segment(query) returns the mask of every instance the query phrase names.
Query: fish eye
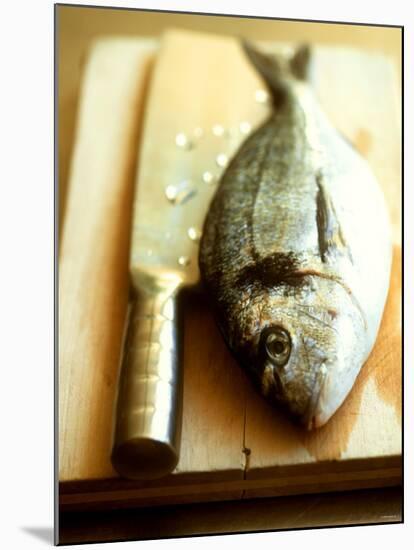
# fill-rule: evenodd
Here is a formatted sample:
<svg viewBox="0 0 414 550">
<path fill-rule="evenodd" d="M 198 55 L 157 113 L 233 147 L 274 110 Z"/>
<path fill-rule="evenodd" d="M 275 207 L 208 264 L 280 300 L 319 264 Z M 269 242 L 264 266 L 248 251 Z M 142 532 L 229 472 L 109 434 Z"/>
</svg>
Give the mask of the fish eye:
<svg viewBox="0 0 414 550">
<path fill-rule="evenodd" d="M 281 327 L 271 327 L 266 329 L 262 335 L 262 339 L 266 355 L 271 362 L 277 366 L 283 366 L 288 362 L 291 351 L 291 339 L 289 333 Z"/>
</svg>

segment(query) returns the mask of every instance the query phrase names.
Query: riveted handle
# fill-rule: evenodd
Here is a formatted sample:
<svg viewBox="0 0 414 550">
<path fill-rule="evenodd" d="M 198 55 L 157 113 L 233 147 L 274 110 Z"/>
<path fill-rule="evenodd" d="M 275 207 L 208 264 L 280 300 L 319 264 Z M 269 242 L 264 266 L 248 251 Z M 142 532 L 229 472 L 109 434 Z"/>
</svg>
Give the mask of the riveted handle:
<svg viewBox="0 0 414 550">
<path fill-rule="evenodd" d="M 114 467 L 120 475 L 134 479 L 153 479 L 170 473 L 176 466 L 179 456 L 182 410 L 182 390 L 181 317 L 177 285 L 157 285 L 148 290 L 138 290 L 133 300 L 124 352 L 118 395 L 114 443 L 111 460 Z"/>
</svg>

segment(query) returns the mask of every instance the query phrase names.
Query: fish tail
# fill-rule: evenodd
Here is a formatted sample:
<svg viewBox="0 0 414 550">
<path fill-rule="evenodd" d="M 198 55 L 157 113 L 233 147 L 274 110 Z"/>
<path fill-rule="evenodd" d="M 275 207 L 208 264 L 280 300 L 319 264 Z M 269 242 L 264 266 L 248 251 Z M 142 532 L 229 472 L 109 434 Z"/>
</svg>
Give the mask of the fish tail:
<svg viewBox="0 0 414 550">
<path fill-rule="evenodd" d="M 281 95 L 284 95 L 289 85 L 288 82 L 292 77 L 299 80 L 308 80 L 311 54 L 310 48 L 308 44 L 300 45 L 289 59 L 281 55 L 275 55 L 265 54 L 259 51 L 248 40 L 242 40 L 242 46 L 249 60 L 265 81 L 271 91 L 274 101 L 280 100 Z"/>
</svg>

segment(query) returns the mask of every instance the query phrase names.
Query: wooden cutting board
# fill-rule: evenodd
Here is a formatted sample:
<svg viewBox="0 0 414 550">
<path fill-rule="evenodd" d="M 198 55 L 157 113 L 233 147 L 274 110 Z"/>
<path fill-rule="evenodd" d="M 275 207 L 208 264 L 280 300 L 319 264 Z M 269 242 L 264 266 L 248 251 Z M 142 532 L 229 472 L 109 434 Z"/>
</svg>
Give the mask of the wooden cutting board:
<svg viewBox="0 0 414 550">
<path fill-rule="evenodd" d="M 401 483 L 401 176 L 400 167 L 401 149 L 400 108 L 393 66 L 387 58 L 350 49 L 315 47 L 314 87 L 324 109 L 332 121 L 368 160 L 385 193 L 393 226 L 394 254 L 391 284 L 382 324 L 375 348 L 360 373 L 351 394 L 329 424 L 311 434 L 294 425 L 256 394 L 247 378 L 229 354 L 216 327 L 205 296 L 197 294 L 188 296 L 185 313 L 184 377 L 184 403 L 181 459 L 174 474 L 149 483 L 120 479 L 110 465 L 114 409 L 128 297 L 128 257 L 134 177 L 147 88 L 154 59 L 161 55 L 176 60 L 185 49 L 194 51 L 194 79 L 205 78 L 208 67 L 221 68 L 220 86 L 226 86 L 226 78 L 238 79 L 240 95 L 264 87 L 259 80 L 246 82 L 246 67 L 236 41 L 218 36 L 172 31 L 163 36 L 162 45 L 148 40 L 115 38 L 98 41 L 91 50 L 84 73 L 65 222 L 61 242 L 59 269 L 59 475 L 60 503 L 63 508 L 151 505 L 242 498 L 381 486 Z M 257 101 L 250 121 L 253 127 L 266 117 L 269 107 Z M 288 45 L 265 44 L 266 50 L 279 49 Z M 217 122 L 212 111 L 211 125 L 202 129 L 208 133 Z"/>
</svg>

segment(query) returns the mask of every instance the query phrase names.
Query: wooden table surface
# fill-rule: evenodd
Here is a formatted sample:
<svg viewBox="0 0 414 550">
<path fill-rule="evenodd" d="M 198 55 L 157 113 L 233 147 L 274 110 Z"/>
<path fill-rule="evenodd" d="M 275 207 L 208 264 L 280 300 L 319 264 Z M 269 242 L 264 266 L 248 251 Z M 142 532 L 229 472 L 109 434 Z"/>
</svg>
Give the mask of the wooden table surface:
<svg viewBox="0 0 414 550">
<path fill-rule="evenodd" d="M 327 113 L 369 161 L 386 194 L 393 222 L 394 246 L 393 282 L 378 344 L 340 415 L 316 437 L 295 429 L 282 416 L 271 410 L 250 388 L 250 384 L 226 352 L 204 298 L 199 296 L 189 301 L 186 309 L 185 407 L 183 435 L 184 453 L 177 472 L 190 490 L 190 496 L 181 490 L 177 503 L 193 499 L 191 492 L 200 491 L 205 481 L 213 482 L 211 498 L 220 500 L 225 483 L 225 498 L 250 498 L 290 493 L 284 480 L 295 477 L 293 492 L 322 491 L 327 487 L 355 488 L 355 471 L 367 482 L 367 467 L 359 461 L 373 456 L 376 460 L 368 486 L 375 486 L 382 475 L 385 484 L 397 484 L 400 478 L 401 390 L 401 334 L 400 301 L 401 297 L 400 210 L 400 143 L 398 83 L 391 63 L 382 57 L 355 52 L 360 62 L 357 86 L 365 101 L 346 104 L 347 75 L 330 73 L 332 62 L 329 51 L 321 49 L 318 91 Z M 109 462 L 112 410 L 128 293 L 127 259 L 129 238 L 128 231 L 135 156 L 142 112 L 136 110 L 140 95 L 145 93 L 146 74 L 150 69 L 157 42 L 132 40 L 127 48 L 140 76 L 131 84 L 122 113 L 123 124 L 113 126 L 117 145 L 110 159 L 119 170 L 105 175 L 109 192 L 94 216 L 87 199 L 98 197 L 99 189 L 72 193 L 72 209 L 67 212 L 68 225 L 61 249 L 61 311 L 64 318 L 60 341 L 66 359 L 72 354 L 71 368 L 64 367 L 60 380 L 65 386 L 65 404 L 61 411 L 61 444 L 60 475 L 63 500 L 68 510 L 81 502 L 93 504 L 102 500 L 117 505 L 129 499 L 129 505 L 163 504 L 166 486 L 171 503 L 177 497 L 176 482 L 172 480 L 154 484 L 144 500 L 146 485 L 116 479 Z M 71 182 L 80 189 L 86 179 L 84 151 L 80 148 L 77 165 L 72 166 Z M 331 100 L 328 82 L 333 80 L 337 91 L 343 88 L 342 110 Z M 68 132 L 62 144 L 62 185 L 65 190 L 65 153 L 69 157 Z M 83 114 L 84 130 L 78 130 L 78 138 L 101 139 L 89 133 L 85 107 Z M 338 479 L 338 459 L 345 459 L 349 465 L 344 477 Z M 345 71 L 356 70 L 347 64 L 346 50 L 340 50 Z M 320 466 L 313 484 L 308 467 Z M 129 77 L 120 66 L 119 73 L 125 84 Z M 86 348 L 81 364 L 72 361 Z M 213 368 L 205 369 L 201 358 L 207 358 Z M 96 245 L 92 262 L 87 252 Z M 201 330 L 205 338 L 194 347 Z M 204 390 L 207 385 L 215 390 L 208 396 Z M 101 366 L 100 371 L 90 367 L 98 361 Z M 300 467 L 299 471 L 288 472 L 292 465 Z M 85 247 L 81 253 L 77 247 L 80 241 Z M 71 126 L 63 121 L 63 131 Z M 122 135 L 115 134 L 122 125 Z M 70 333 L 77 337 L 65 340 Z M 327 522 L 335 523 L 332 514 Z M 375 89 L 376 102 L 371 101 Z"/>
<path fill-rule="evenodd" d="M 315 90 L 330 119 L 368 159 L 384 191 L 391 216 L 395 247 L 390 291 L 377 344 L 343 406 L 325 427 L 310 433 L 294 425 L 260 398 L 226 349 L 204 297 L 192 294 L 185 309 L 184 373 L 184 407 L 181 457 L 174 474 L 152 482 L 120 480 L 110 465 L 113 417 L 128 292 L 127 262 L 134 161 L 138 147 L 137 132 L 144 109 L 147 75 L 157 44 L 139 39 L 101 40 L 92 51 L 85 72 L 77 137 L 71 172 L 71 190 L 61 249 L 60 270 L 59 476 L 61 483 L 61 504 L 67 507 L 119 504 L 143 505 L 267 496 L 397 484 L 401 476 L 401 298 L 399 134 L 392 67 L 383 57 L 360 53 L 354 49 L 315 49 Z M 160 131 L 166 140 L 162 150 L 167 160 L 179 158 L 167 150 L 178 130 L 177 121 L 170 113 L 183 112 L 189 98 L 198 97 L 193 116 L 189 107 L 179 124 L 198 126 L 197 112 L 203 112 L 203 127 L 210 127 L 218 120 L 231 129 L 240 120 L 249 120 L 254 127 L 267 117 L 268 107 L 253 105 L 251 98 L 261 82 L 244 60 L 235 40 L 224 37 L 176 31 L 164 37 L 149 91 L 151 101 L 142 130 L 142 140 L 153 140 L 153 147 L 159 148 Z M 201 173 L 208 159 L 205 152 L 179 156 L 181 175 L 192 179 Z M 159 110 L 164 92 L 178 70 L 184 97 L 170 93 L 165 116 L 160 116 Z M 160 162 L 154 181 L 162 181 L 176 166 Z M 220 82 L 220 102 L 202 93 L 215 93 L 215 87 L 206 87 L 204 78 Z M 223 141 L 219 147 L 236 148 Z"/>
<path fill-rule="evenodd" d="M 295 496 L 185 505 L 156 508 L 102 511 L 98 512 L 68 512 L 60 514 L 59 539 L 61 544 L 155 539 L 162 538 L 233 533 L 247 533 L 332 526 L 357 525 L 369 525 L 402 522 L 402 492 L 400 487 L 387 488 L 325 494 Z"/>
</svg>

